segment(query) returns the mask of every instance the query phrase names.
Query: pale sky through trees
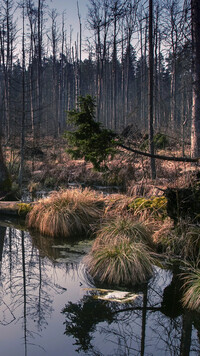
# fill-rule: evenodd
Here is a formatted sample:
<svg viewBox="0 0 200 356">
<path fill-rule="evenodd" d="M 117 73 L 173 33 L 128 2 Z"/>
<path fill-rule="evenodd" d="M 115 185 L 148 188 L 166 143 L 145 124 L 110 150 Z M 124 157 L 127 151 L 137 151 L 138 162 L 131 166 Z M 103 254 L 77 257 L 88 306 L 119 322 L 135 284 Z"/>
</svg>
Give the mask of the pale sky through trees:
<svg viewBox="0 0 200 356">
<path fill-rule="evenodd" d="M 66 13 L 66 21 L 69 26 L 72 25 L 72 27 L 75 33 L 80 30 L 79 29 L 78 13 L 77 8 L 77 0 L 47 0 L 47 4 L 52 8 L 55 8 L 58 12 L 61 15 L 64 10 Z M 87 10 L 88 0 L 78 0 L 80 12 L 82 23 L 82 30 L 85 31 L 85 22 L 88 9 Z"/>
</svg>

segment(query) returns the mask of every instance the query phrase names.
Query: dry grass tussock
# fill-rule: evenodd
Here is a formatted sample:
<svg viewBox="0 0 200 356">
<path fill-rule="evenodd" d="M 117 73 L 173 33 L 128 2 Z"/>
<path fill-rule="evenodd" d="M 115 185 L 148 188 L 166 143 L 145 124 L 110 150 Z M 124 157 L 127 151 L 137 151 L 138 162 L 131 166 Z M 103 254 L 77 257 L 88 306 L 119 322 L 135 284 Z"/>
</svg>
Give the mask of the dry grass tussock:
<svg viewBox="0 0 200 356">
<path fill-rule="evenodd" d="M 182 260 L 190 262 L 197 260 L 199 254 L 200 248 L 200 226 L 192 224 L 187 221 L 180 221 L 175 227 L 172 220 L 168 218 L 164 222 L 160 228 L 153 234 L 153 239 L 156 244 L 160 244 L 165 252 L 172 256 L 175 255 L 181 257 Z"/>
<path fill-rule="evenodd" d="M 85 259 L 86 266 L 89 273 L 95 280 L 101 283 L 116 285 L 133 285 L 145 282 L 153 273 L 153 266 L 156 262 L 155 254 L 151 248 L 153 244 L 151 236 L 144 226 L 135 222 L 130 218 L 119 218 L 119 217 L 114 220 L 106 223 L 99 232 L 91 250 L 89 254 Z"/>
<path fill-rule="evenodd" d="M 127 285 L 127 286 L 145 282 L 153 273 L 153 265 L 155 261 L 153 256 L 150 252 L 146 245 L 141 242 L 133 243 L 127 238 L 122 240 L 107 244 L 101 247 L 101 249 L 94 251 L 85 258 L 85 262 L 87 266 L 87 269 L 91 276 L 99 282 L 114 285 Z"/>
<path fill-rule="evenodd" d="M 132 217 L 127 216 L 125 217 L 119 217 L 106 221 L 102 226 L 97 232 L 97 236 L 94 242 L 93 247 L 93 251 L 108 243 L 116 242 L 121 241 L 128 238 L 132 242 L 141 242 L 153 249 L 154 245 L 150 231 L 142 224 L 135 221 Z"/>
<path fill-rule="evenodd" d="M 200 269 L 193 269 L 185 278 L 185 285 L 184 283 L 185 292 L 182 301 L 184 306 L 190 309 L 200 311 Z"/>
<path fill-rule="evenodd" d="M 167 211 L 166 209 L 167 205 L 167 201 L 164 196 L 147 198 L 141 197 L 132 197 L 121 194 L 114 194 L 105 198 L 106 206 L 105 213 L 106 217 L 110 218 L 117 216 L 122 217 L 122 216 L 126 217 L 130 217 L 132 220 L 136 220 L 150 228 L 153 233 L 161 228 L 167 216 Z"/>
<path fill-rule="evenodd" d="M 127 210 L 129 205 L 133 201 L 133 197 L 131 197 L 121 194 L 111 194 L 113 195 L 108 195 L 105 199 L 106 206 L 105 213 L 108 216 L 112 216 L 112 215 L 116 216 L 116 214 L 125 215 L 127 214 Z"/>
<path fill-rule="evenodd" d="M 162 241 L 166 241 L 172 232 L 174 228 L 174 224 L 173 220 L 168 217 L 163 221 L 162 222 L 158 221 L 150 221 L 148 225 L 148 221 L 147 223 L 149 229 L 153 231 L 153 235 L 152 236 L 154 243 L 158 244 L 162 242 Z"/>
<path fill-rule="evenodd" d="M 70 189 L 68 190 L 61 190 L 58 192 L 53 192 L 49 197 L 38 202 L 27 216 L 27 224 L 29 228 L 33 228 L 39 231 L 43 234 L 56 237 L 59 236 L 67 237 L 75 235 L 88 233 L 91 229 L 91 225 L 97 223 L 102 217 L 104 206 L 104 199 L 102 195 L 88 189 L 83 190 L 79 189 Z"/>
</svg>

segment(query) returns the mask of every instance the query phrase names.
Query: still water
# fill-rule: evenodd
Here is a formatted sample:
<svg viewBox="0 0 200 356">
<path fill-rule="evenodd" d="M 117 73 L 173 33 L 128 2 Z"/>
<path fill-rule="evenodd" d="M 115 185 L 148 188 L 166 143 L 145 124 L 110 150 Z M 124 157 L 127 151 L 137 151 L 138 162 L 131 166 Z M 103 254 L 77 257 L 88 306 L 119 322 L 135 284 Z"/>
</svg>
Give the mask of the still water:
<svg viewBox="0 0 200 356">
<path fill-rule="evenodd" d="M 179 301 L 180 295 L 177 278 L 169 271 L 155 270 L 155 276 L 149 281 L 148 285 L 134 291 L 138 296 L 135 301 L 127 303 L 110 302 L 96 298 L 100 293 L 86 276 L 84 265 L 82 261 L 84 254 L 89 250 L 91 242 L 81 242 L 74 245 L 39 236 L 33 236 L 28 232 L 20 229 L 13 225 L 8 226 L 1 222 L 0 233 L 0 334 L 1 356 L 40 356 L 44 355 L 53 356 L 93 355 L 102 356 L 151 355 L 155 356 L 174 355 L 200 355 L 200 316 L 196 313 L 191 313 L 181 308 Z"/>
</svg>

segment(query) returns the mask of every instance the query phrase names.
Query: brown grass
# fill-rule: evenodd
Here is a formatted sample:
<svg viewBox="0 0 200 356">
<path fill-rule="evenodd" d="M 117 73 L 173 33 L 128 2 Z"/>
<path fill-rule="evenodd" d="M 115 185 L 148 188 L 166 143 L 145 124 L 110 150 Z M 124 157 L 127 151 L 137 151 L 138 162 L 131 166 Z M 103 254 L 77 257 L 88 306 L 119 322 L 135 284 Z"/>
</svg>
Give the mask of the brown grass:
<svg viewBox="0 0 200 356">
<path fill-rule="evenodd" d="M 200 269 L 193 269 L 185 278 L 185 285 L 184 283 L 185 292 L 182 301 L 184 306 L 190 309 L 200 311 Z"/>
<path fill-rule="evenodd" d="M 98 222 L 102 217 L 104 206 L 104 199 L 102 195 L 88 189 L 83 190 L 79 189 L 71 189 L 67 190 L 61 190 L 58 192 L 54 192 L 47 198 L 39 201 L 28 215 L 27 220 L 27 224 L 29 228 L 33 228 L 39 231 L 43 234 L 56 237 L 61 236 L 66 237 L 75 235 L 88 233 L 91 229 L 91 226 Z"/>
<path fill-rule="evenodd" d="M 111 195 L 110 195 L 105 198 L 106 206 L 105 214 L 109 215 L 113 216 L 112 215 L 116 216 L 116 214 L 125 215 L 127 214 L 127 210 L 129 205 L 133 200 L 135 198 L 127 196 L 123 194 L 113 194 Z"/>
<path fill-rule="evenodd" d="M 155 247 L 154 246 L 151 234 L 149 230 L 145 226 L 140 223 L 136 222 L 131 216 L 122 217 L 119 216 L 114 219 L 109 220 L 103 224 L 103 226 L 97 232 L 97 237 L 93 245 L 93 250 L 99 249 L 101 245 L 104 245 L 108 243 L 112 243 L 112 241 L 122 241 L 127 238 L 133 242 L 142 242 L 151 248 Z"/>
<path fill-rule="evenodd" d="M 174 255 L 179 256 L 185 261 L 189 261 L 189 262 L 197 260 L 199 255 L 200 247 L 200 226 L 193 224 L 189 221 L 180 220 L 178 224 L 174 227 L 173 221 L 169 218 L 167 218 L 160 227 L 154 232 L 153 237 L 154 242 L 158 244 L 163 247 L 163 250 L 172 256 Z"/>
<path fill-rule="evenodd" d="M 125 238 L 122 240 L 116 239 L 113 241 L 102 246 L 98 249 L 93 250 L 85 259 L 86 266 L 88 271 L 93 278 L 99 282 L 114 285 L 133 285 L 145 282 L 153 273 L 153 265 L 155 261 L 152 253 L 144 243 L 140 242 L 132 243 L 129 238 Z"/>
<path fill-rule="evenodd" d="M 116 219 L 109 221 L 103 225 L 102 229 L 97 232 L 97 237 L 89 254 L 85 259 L 87 269 L 91 276 L 100 283 L 104 283 L 118 285 L 133 285 L 144 282 L 153 274 L 153 264 L 155 264 L 155 255 L 152 250 L 153 244 L 151 236 L 144 226 L 135 222 L 129 217 L 117 217 Z"/>
</svg>

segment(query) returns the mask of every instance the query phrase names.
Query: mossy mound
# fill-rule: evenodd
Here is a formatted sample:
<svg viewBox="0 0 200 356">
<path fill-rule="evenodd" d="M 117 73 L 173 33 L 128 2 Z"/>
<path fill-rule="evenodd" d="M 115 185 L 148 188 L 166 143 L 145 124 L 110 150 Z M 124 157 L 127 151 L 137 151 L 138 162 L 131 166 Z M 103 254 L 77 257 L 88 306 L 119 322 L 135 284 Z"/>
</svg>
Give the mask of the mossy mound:
<svg viewBox="0 0 200 356">
<path fill-rule="evenodd" d="M 134 199 L 128 206 L 128 210 L 132 210 L 135 214 L 140 214 L 145 211 L 146 211 L 155 218 L 159 218 L 164 219 L 167 215 L 167 201 L 166 197 L 162 196 L 163 197 L 152 197 L 148 199 L 141 197 Z"/>
</svg>

